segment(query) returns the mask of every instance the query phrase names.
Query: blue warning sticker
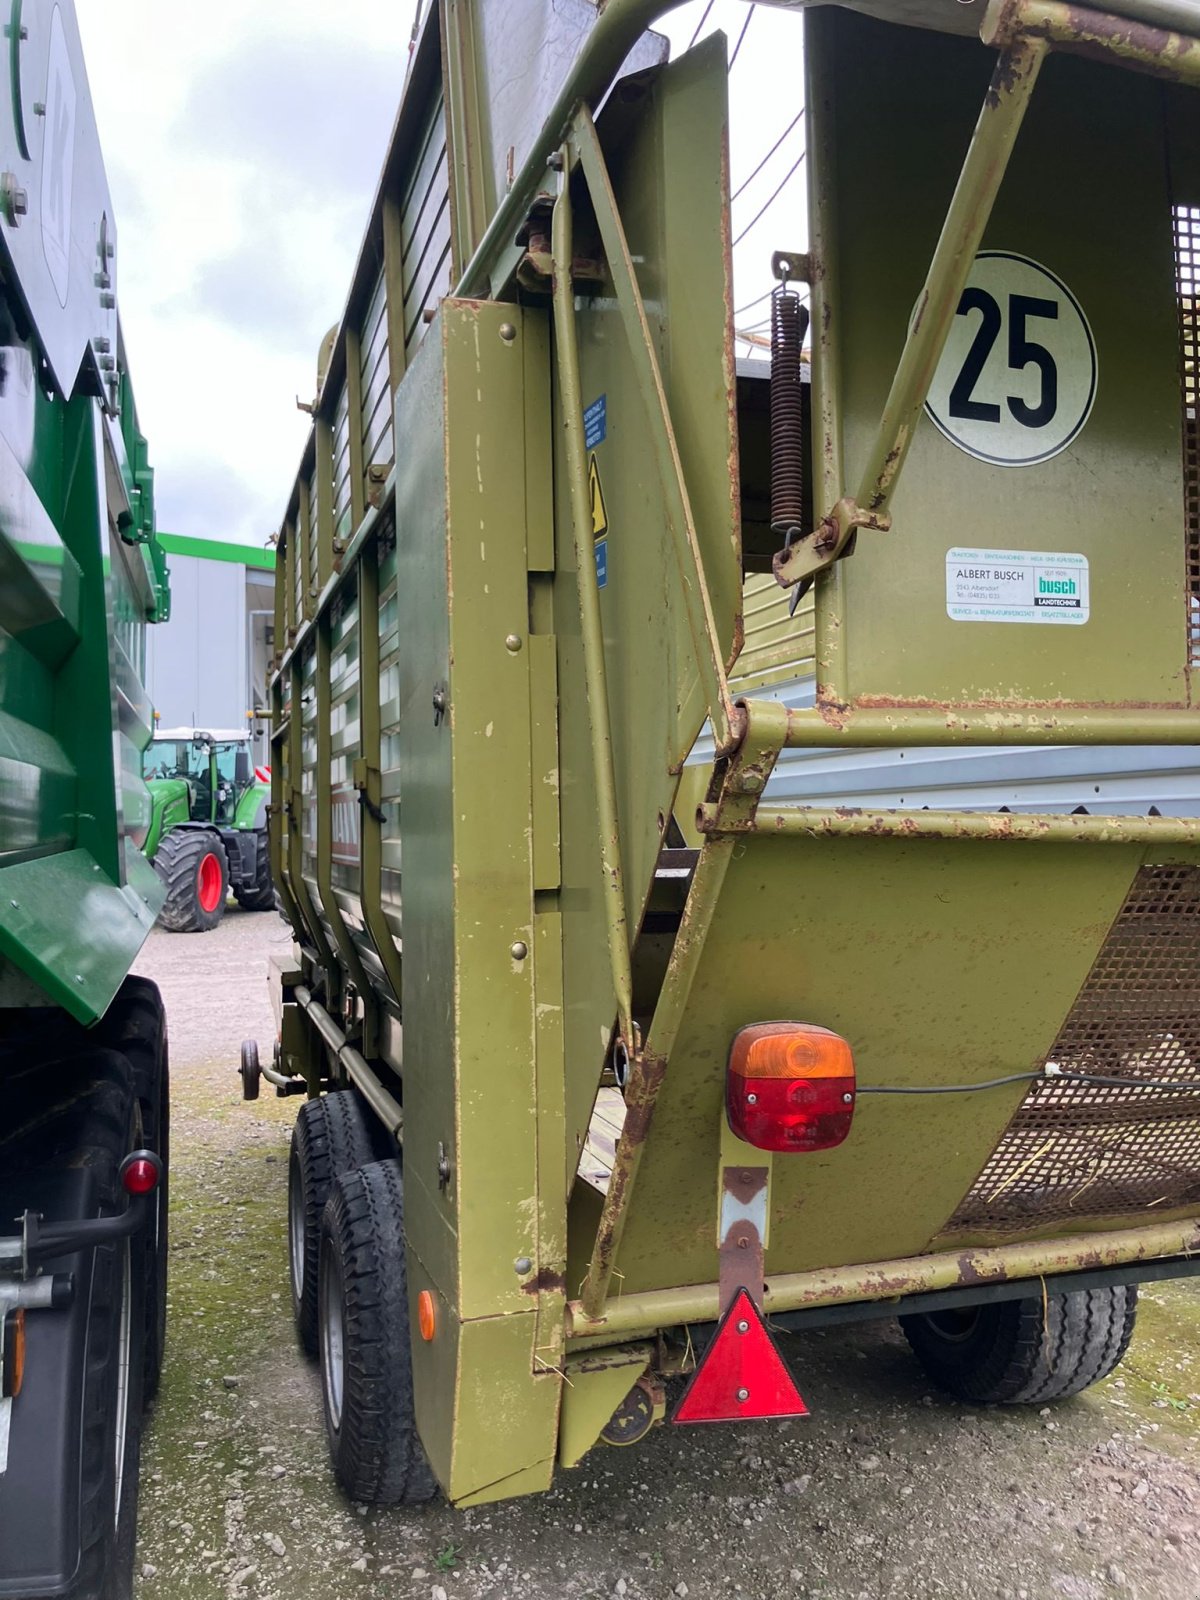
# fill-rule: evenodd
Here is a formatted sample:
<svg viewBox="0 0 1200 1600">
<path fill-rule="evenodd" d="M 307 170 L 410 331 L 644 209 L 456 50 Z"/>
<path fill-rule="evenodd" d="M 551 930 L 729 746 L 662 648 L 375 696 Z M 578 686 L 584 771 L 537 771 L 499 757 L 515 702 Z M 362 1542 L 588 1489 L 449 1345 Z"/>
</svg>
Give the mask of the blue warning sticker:
<svg viewBox="0 0 1200 1600">
<path fill-rule="evenodd" d="M 603 539 L 594 545 L 596 567 L 597 587 L 603 589 L 607 584 L 607 539 Z"/>
<path fill-rule="evenodd" d="M 585 447 L 591 451 L 606 439 L 606 395 L 602 395 L 586 407 L 583 414 L 585 429 Z"/>
</svg>

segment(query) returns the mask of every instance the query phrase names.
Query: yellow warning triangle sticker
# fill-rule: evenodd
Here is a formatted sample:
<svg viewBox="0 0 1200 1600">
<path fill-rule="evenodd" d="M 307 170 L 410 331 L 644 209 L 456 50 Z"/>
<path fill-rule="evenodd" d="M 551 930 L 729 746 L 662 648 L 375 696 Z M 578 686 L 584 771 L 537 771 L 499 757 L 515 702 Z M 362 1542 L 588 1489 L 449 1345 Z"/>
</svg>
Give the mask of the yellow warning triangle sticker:
<svg viewBox="0 0 1200 1600">
<path fill-rule="evenodd" d="M 589 486 L 592 510 L 593 538 L 599 540 L 605 537 L 608 531 L 607 515 L 596 455 L 593 451 L 589 456 Z"/>
</svg>

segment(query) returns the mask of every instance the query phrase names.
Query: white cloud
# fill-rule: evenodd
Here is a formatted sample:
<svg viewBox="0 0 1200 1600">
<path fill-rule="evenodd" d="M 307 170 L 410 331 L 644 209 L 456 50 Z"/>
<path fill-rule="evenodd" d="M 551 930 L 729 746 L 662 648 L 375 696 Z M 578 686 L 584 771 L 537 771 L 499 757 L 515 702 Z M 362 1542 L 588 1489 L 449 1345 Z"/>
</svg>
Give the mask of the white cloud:
<svg viewBox="0 0 1200 1600">
<path fill-rule="evenodd" d="M 403 84 L 415 5 L 367 0 L 215 0 L 203 7 L 174 0 L 76 0 L 118 229 L 118 291 L 139 412 L 156 470 L 160 526 L 176 532 L 262 543 L 278 524 L 309 425 L 294 397 L 312 398 L 318 343 L 340 314 Z M 757 6 L 730 77 L 732 182 L 737 187 L 796 114 L 803 97 L 799 17 Z M 742 307 L 770 288 L 770 251 L 807 241 L 802 166 L 735 252 L 735 306 Z M 735 237 L 770 197 L 804 147 L 802 122 L 733 205 Z M 702 35 L 722 27 L 732 49 L 751 9 L 741 0 L 717 0 L 703 20 Z M 694 0 L 658 23 L 678 54 L 688 44 L 706 8 Z M 765 303 L 738 318 L 740 328 L 763 320 Z"/>
<path fill-rule="evenodd" d="M 170 531 L 261 543 L 278 523 L 309 424 L 294 397 L 312 398 L 319 341 L 340 313 L 403 84 L 413 17 L 413 0 L 383 6 L 376 0 L 272 0 L 185 6 L 160 0 L 77 0 L 77 11 L 118 228 L 118 294 L 140 416 L 155 467 L 160 525 Z"/>
</svg>

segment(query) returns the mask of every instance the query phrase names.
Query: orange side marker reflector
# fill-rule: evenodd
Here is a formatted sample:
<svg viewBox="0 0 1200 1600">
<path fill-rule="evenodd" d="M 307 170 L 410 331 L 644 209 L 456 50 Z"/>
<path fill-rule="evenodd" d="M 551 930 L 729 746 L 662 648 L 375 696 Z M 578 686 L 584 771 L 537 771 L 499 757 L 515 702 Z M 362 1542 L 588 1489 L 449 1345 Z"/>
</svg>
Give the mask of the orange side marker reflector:
<svg viewBox="0 0 1200 1600">
<path fill-rule="evenodd" d="M 741 1289 L 721 1320 L 715 1336 L 687 1388 L 672 1421 L 679 1424 L 808 1415 L 808 1410 L 759 1312 L 745 1289 Z"/>
<path fill-rule="evenodd" d="M 418 1328 L 422 1339 L 427 1342 L 433 1341 L 436 1330 L 435 1304 L 433 1294 L 427 1289 L 419 1292 L 417 1303 L 418 1319 Z"/>
<path fill-rule="evenodd" d="M 21 1393 L 26 1361 L 26 1330 L 24 1309 L 19 1308 L 9 1313 L 5 1322 L 3 1345 L 4 1349 L 3 1370 L 0 1376 L 0 1398 L 15 1398 Z"/>
</svg>

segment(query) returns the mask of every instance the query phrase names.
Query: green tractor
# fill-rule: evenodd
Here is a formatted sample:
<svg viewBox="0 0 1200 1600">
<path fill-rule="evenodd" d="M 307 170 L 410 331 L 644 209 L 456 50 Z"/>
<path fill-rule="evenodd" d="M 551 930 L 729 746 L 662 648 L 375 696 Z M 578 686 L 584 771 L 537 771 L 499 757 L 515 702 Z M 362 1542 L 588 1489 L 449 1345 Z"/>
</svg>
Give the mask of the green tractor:
<svg viewBox="0 0 1200 1600">
<path fill-rule="evenodd" d="M 210 931 L 223 917 L 229 890 L 245 910 L 269 910 L 275 905 L 267 839 L 266 812 L 270 794 L 269 771 L 254 767 L 249 740 L 245 734 L 176 728 L 157 732 L 146 757 L 145 773 L 154 806 L 145 849 L 167 892 L 158 922 L 172 932 Z"/>
</svg>

